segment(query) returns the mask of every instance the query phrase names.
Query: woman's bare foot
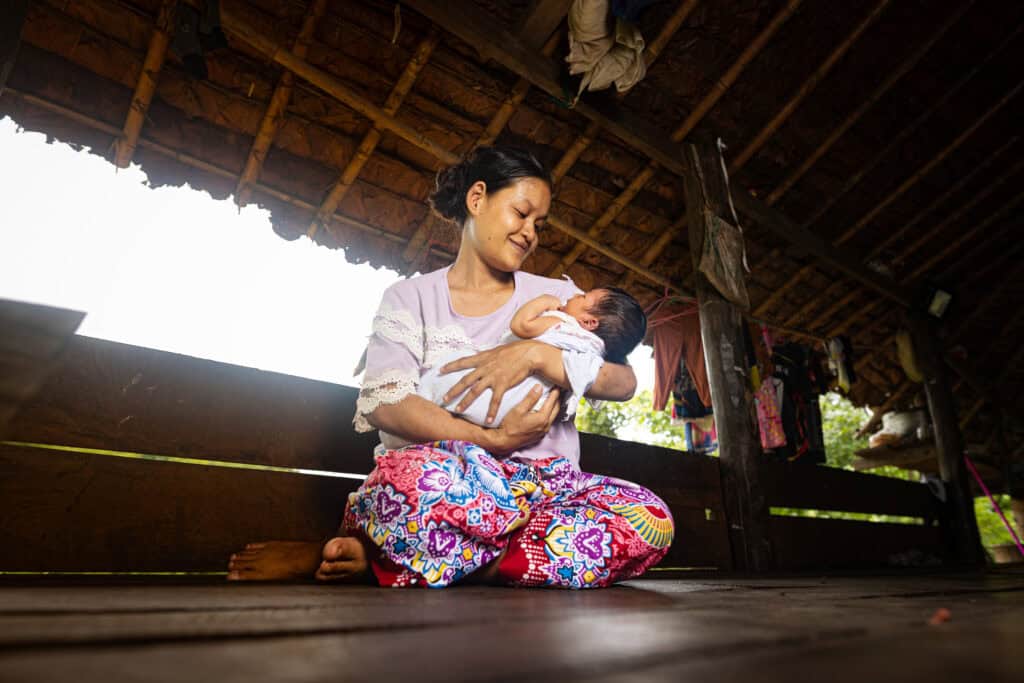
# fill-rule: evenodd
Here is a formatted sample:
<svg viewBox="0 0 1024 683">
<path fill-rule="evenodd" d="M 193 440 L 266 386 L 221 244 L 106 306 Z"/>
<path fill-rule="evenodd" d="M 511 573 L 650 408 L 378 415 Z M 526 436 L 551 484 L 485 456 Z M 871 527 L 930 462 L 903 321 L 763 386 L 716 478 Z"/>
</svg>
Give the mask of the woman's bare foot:
<svg viewBox="0 0 1024 683">
<path fill-rule="evenodd" d="M 347 536 L 341 536 L 330 539 L 322 548 L 322 559 L 315 573 L 315 578 L 320 581 L 353 583 L 368 582 L 372 580 L 372 574 L 370 570 L 367 549 L 358 538 Z"/>
<path fill-rule="evenodd" d="M 265 542 L 247 544 L 244 549 L 232 555 L 229 562 L 228 580 L 239 581 L 262 581 L 308 579 L 314 575 L 321 560 L 321 545 L 315 542 L 269 541 Z"/>
</svg>

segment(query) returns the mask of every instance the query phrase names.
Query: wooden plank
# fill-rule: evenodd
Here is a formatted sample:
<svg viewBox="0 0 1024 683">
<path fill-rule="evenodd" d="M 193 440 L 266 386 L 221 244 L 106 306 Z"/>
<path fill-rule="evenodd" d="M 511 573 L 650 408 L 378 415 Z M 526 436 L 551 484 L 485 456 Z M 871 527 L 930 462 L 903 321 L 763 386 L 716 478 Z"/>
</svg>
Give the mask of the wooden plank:
<svg viewBox="0 0 1024 683">
<path fill-rule="evenodd" d="M 945 554 L 940 527 L 934 526 L 892 524 L 816 518 L 773 516 L 770 521 L 772 541 L 778 568 L 788 570 L 873 568 L 903 566 L 904 560 L 941 561 Z"/>
<path fill-rule="evenodd" d="M 29 4 L 28 0 L 7 0 L 0 8 L 0 95 L 3 91 L 14 66 L 20 44 L 20 38 L 21 30 L 26 18 Z"/>
<path fill-rule="evenodd" d="M 0 438 L 6 438 L 9 423 L 21 406 L 40 390 L 48 376 L 57 369 L 66 347 L 86 314 L 80 312 L 8 300 L 0 300 Z"/>
<path fill-rule="evenodd" d="M 783 239 L 815 257 L 820 261 L 842 272 L 893 301 L 905 307 L 910 307 L 912 299 L 911 294 L 902 286 L 892 279 L 874 272 L 861 263 L 861 260 L 851 255 L 848 249 L 839 251 L 824 239 L 797 224 L 780 212 L 742 191 L 737 191 L 733 198 L 738 212 L 751 218 L 760 225 Z"/>
<path fill-rule="evenodd" d="M 225 571 L 229 554 L 254 540 L 278 538 L 317 541 L 326 538 L 338 528 L 348 492 L 360 485 L 358 480 L 77 454 L 48 452 L 0 445 L 0 492 L 4 522 L 0 530 L 0 571 Z"/>
<path fill-rule="evenodd" d="M 741 311 L 721 296 L 700 272 L 699 261 L 710 215 L 708 211 L 722 217 L 730 216 L 728 184 L 717 143 L 686 144 L 686 159 L 689 170 L 685 178 L 685 186 L 690 248 L 700 313 L 700 323 L 719 444 L 721 476 L 735 565 L 740 570 L 763 571 L 772 568 L 772 551 L 767 527 L 768 506 L 759 476 L 762 453 L 751 417 L 754 413 L 751 394 L 737 362 L 744 346 L 744 320 Z"/>
<path fill-rule="evenodd" d="M 548 39 L 565 17 L 573 0 L 533 0 L 519 24 L 516 33 L 527 46 L 539 49 Z"/>
<path fill-rule="evenodd" d="M 376 434 L 356 434 L 351 425 L 358 390 L 353 388 L 86 337 L 74 337 L 69 345 L 64 366 L 10 425 L 9 440 L 277 466 L 367 473 L 372 466 L 372 450 L 377 441 Z"/>
<path fill-rule="evenodd" d="M 765 462 L 763 466 L 761 476 L 769 506 L 906 516 L 936 519 L 941 515 L 941 506 L 926 485 L 892 478 L 857 473 L 834 468 L 786 463 Z"/>
</svg>

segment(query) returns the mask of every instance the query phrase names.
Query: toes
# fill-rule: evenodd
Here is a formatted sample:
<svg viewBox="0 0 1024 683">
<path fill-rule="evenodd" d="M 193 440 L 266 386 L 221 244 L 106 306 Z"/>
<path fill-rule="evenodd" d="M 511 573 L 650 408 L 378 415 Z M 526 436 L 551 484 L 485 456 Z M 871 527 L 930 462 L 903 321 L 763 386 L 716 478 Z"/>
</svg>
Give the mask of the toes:
<svg viewBox="0 0 1024 683">
<path fill-rule="evenodd" d="M 355 563 L 347 561 L 338 561 L 332 562 L 324 561 L 319 565 L 318 572 L 326 575 L 349 574 L 357 569 Z"/>
<path fill-rule="evenodd" d="M 245 549 L 248 550 L 257 550 L 266 548 L 267 543 L 259 542 L 251 543 L 246 544 Z"/>
<path fill-rule="evenodd" d="M 346 557 L 350 554 L 347 550 L 349 539 L 345 537 L 335 537 L 325 543 L 322 553 L 324 561 L 328 562 L 340 560 Z"/>
</svg>

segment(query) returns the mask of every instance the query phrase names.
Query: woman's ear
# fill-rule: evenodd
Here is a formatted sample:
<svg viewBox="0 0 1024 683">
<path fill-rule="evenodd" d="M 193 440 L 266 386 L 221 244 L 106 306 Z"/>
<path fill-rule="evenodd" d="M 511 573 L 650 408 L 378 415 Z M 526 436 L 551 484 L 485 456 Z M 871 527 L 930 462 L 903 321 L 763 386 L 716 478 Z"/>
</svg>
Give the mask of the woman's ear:
<svg viewBox="0 0 1024 683">
<path fill-rule="evenodd" d="M 578 320 L 582 327 L 591 332 L 598 328 L 599 320 L 594 316 L 588 313 L 584 313 Z"/>
<path fill-rule="evenodd" d="M 467 214 L 474 216 L 479 215 L 481 208 L 486 200 L 486 184 L 482 181 L 477 181 L 471 185 L 467 192 L 466 198 Z"/>
</svg>

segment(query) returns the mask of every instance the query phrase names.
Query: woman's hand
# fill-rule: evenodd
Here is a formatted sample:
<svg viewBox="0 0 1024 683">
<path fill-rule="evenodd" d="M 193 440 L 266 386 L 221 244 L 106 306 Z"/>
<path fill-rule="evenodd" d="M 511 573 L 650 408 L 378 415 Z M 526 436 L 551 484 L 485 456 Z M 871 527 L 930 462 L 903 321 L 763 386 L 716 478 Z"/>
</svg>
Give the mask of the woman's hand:
<svg viewBox="0 0 1024 683">
<path fill-rule="evenodd" d="M 496 415 L 504 393 L 533 374 L 536 361 L 534 351 L 539 342 L 519 341 L 497 347 L 450 363 L 441 368 L 442 374 L 465 369 L 474 369 L 450 389 L 443 399 L 445 405 L 465 393 L 454 412 L 464 412 L 487 388 L 493 392 L 487 415 L 487 424 L 492 423 Z"/>
<path fill-rule="evenodd" d="M 531 389 L 527 397 L 508 412 L 499 427 L 485 430 L 488 442 L 482 446 L 490 452 L 500 455 L 512 452 L 541 440 L 547 433 L 560 411 L 560 390 L 554 387 L 539 410 L 534 411 L 533 407 L 542 394 L 542 387 L 538 385 Z"/>
</svg>

